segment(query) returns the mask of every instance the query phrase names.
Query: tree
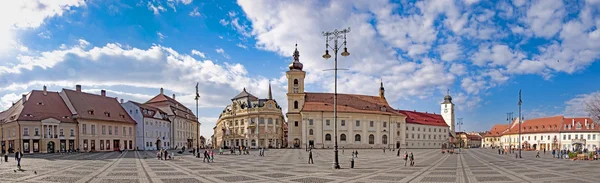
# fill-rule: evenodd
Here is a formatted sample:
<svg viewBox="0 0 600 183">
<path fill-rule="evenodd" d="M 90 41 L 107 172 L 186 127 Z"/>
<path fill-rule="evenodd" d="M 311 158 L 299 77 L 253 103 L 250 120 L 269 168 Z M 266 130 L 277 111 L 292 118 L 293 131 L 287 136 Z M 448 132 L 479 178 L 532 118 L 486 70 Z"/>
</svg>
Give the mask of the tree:
<svg viewBox="0 0 600 183">
<path fill-rule="evenodd" d="M 585 109 L 589 114 L 592 119 L 597 122 L 600 122 L 600 92 L 596 92 L 587 97 L 587 100 L 584 100 L 585 105 Z"/>
</svg>

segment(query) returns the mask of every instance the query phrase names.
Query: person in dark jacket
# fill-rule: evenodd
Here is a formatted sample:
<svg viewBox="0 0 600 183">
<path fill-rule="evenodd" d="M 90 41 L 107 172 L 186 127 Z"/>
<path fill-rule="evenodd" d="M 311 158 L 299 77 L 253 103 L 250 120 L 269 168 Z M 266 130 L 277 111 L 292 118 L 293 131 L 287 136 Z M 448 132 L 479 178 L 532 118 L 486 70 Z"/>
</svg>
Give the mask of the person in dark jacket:
<svg viewBox="0 0 600 183">
<path fill-rule="evenodd" d="M 20 170 L 21 170 L 21 167 L 20 162 L 23 156 L 23 155 L 18 148 L 17 151 L 15 153 L 15 159 L 17 162 L 17 169 Z"/>
<path fill-rule="evenodd" d="M 312 150 L 309 150 L 309 155 L 308 164 L 314 164 Z"/>
</svg>

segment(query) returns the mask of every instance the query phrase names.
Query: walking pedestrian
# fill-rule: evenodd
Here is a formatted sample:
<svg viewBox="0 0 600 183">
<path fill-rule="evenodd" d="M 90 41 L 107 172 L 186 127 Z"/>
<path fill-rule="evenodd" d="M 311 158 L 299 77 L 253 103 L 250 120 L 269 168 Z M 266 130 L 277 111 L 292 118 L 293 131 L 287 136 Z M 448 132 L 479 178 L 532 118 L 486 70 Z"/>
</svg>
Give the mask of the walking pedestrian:
<svg viewBox="0 0 600 183">
<path fill-rule="evenodd" d="M 356 150 L 355 153 L 356 158 L 358 158 L 358 150 Z"/>
<path fill-rule="evenodd" d="M 385 154 L 385 147 L 381 148 L 383 149 L 383 153 Z"/>
<path fill-rule="evenodd" d="M 553 149 L 551 153 L 552 153 L 553 158 L 555 158 L 555 149 Z"/>
<path fill-rule="evenodd" d="M 410 160 L 410 166 L 414 166 L 414 156 L 412 152 L 410 152 L 410 158 L 409 156 Z"/>
<path fill-rule="evenodd" d="M 546 154 L 546 149 L 544 147 L 543 151 L 544 149 L 544 154 Z"/>
<path fill-rule="evenodd" d="M 309 150 L 309 155 L 308 164 L 314 164 L 312 150 Z"/>
<path fill-rule="evenodd" d="M 540 154 L 539 156 L 540 153 L 539 150 L 536 150 L 536 158 L 540 158 Z"/>
<path fill-rule="evenodd" d="M 211 148 L 209 153 L 210 157 L 210 159 L 213 163 L 214 161 L 214 152 Z"/>
<path fill-rule="evenodd" d="M 204 155 L 203 162 L 206 162 L 207 159 L 209 163 L 210 161 L 209 155 L 207 150 L 205 148 L 203 155 Z"/>
<path fill-rule="evenodd" d="M 21 167 L 20 162 L 23 156 L 23 155 L 18 148 L 17 151 L 15 153 L 15 158 L 17 162 L 17 170 L 21 170 Z"/>
<path fill-rule="evenodd" d="M 398 158 L 400 155 L 400 151 L 402 150 L 398 149 L 397 154 Z"/>
<path fill-rule="evenodd" d="M 405 162 L 404 161 L 404 166 L 406 166 L 408 161 L 408 154 L 406 150 L 403 155 L 403 158 Z"/>
</svg>

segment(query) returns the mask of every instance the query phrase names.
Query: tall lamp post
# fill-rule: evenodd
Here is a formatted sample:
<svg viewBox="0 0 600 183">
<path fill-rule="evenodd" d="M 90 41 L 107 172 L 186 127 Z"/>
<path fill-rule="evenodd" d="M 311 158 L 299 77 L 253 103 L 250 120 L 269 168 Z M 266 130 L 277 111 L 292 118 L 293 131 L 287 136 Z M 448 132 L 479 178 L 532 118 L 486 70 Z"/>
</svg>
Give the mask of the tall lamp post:
<svg viewBox="0 0 600 183">
<path fill-rule="evenodd" d="M 197 127 L 196 131 L 197 135 L 197 150 L 196 148 L 197 157 L 199 157 L 199 147 L 200 149 L 199 142 L 200 138 L 199 140 L 200 135 L 199 131 L 200 125 L 198 115 L 198 101 L 200 97 L 199 92 L 199 82 L 197 82 L 196 89 L 196 94 L 195 98 L 196 104 L 196 109 Z"/>
<path fill-rule="evenodd" d="M 509 112 L 508 114 L 507 112 L 507 121 L 509 126 L 508 127 L 509 130 L 510 128 L 511 123 L 514 118 L 513 117 L 513 112 Z M 510 153 L 512 149 L 512 145 L 510 135 L 508 139 L 509 149 L 508 148 L 509 152 Z"/>
<path fill-rule="evenodd" d="M 519 153 L 518 158 L 522 158 L 521 153 L 521 126 L 522 120 L 521 107 L 522 103 L 521 96 L 521 89 L 519 92 L 519 99 L 518 103 L 519 109 L 519 138 L 518 136 L 519 145 L 518 143 Z"/>
<path fill-rule="evenodd" d="M 329 54 L 329 48 L 334 52 L 334 102 L 334 134 L 335 138 L 334 143 L 334 156 L 333 169 L 340 169 L 338 154 L 338 144 L 337 140 L 338 136 L 337 129 L 337 70 L 338 72 L 337 63 L 337 57 L 339 49 L 344 45 L 344 49 L 340 56 L 348 56 L 351 54 L 347 51 L 346 42 L 346 34 L 350 32 L 350 27 L 347 28 L 340 31 L 336 29 L 331 32 L 321 32 L 326 38 L 326 49 L 325 53 L 322 57 L 326 59 L 332 58 Z M 343 39 L 343 43 L 338 45 L 338 39 Z M 334 41 L 334 46 L 329 45 L 330 40 Z"/>
<path fill-rule="evenodd" d="M 457 122 L 458 120 L 457 124 L 459 128 L 459 132 L 461 132 L 461 127 L 463 124 L 462 119 L 464 118 L 457 118 Z M 463 145 L 463 140 L 464 139 L 460 138 L 459 151 L 460 151 Z M 465 133 L 465 137 L 469 138 L 466 136 L 466 135 Z"/>
</svg>

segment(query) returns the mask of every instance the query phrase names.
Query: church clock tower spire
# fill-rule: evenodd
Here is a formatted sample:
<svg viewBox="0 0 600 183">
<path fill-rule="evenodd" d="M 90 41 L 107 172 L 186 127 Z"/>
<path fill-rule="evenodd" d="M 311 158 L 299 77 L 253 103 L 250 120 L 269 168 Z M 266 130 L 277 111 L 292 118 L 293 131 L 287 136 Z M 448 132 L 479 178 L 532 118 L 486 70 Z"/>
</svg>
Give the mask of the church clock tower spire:
<svg viewBox="0 0 600 183">
<path fill-rule="evenodd" d="M 455 133 L 455 114 L 454 105 L 452 102 L 452 98 L 449 94 L 450 89 L 447 90 L 447 95 L 445 95 L 444 100 L 441 104 L 441 113 L 444 120 L 449 127 L 450 132 L 453 136 Z"/>
<path fill-rule="evenodd" d="M 381 80 L 380 84 L 379 93 L 379 97 L 381 98 L 385 98 L 385 91 L 382 80 Z"/>
</svg>

